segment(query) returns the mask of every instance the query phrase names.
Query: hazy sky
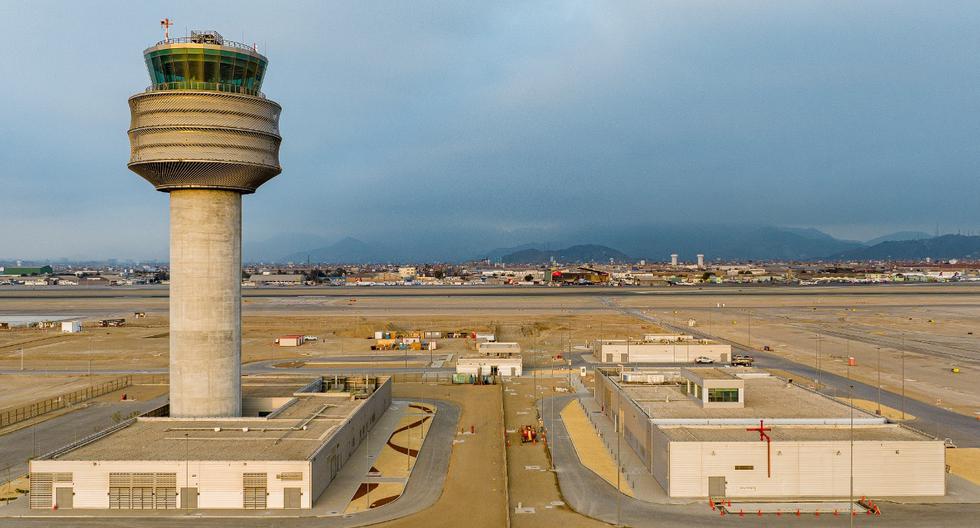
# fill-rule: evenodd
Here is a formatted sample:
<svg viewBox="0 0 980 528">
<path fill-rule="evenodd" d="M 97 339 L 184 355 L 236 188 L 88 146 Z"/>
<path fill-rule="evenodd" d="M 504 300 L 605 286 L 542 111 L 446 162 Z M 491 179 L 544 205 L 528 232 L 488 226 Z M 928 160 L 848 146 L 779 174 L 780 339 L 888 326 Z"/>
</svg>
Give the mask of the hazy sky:
<svg viewBox="0 0 980 528">
<path fill-rule="evenodd" d="M 230 39 L 255 42 L 271 61 L 263 92 L 282 105 L 282 174 L 245 200 L 245 239 L 261 240 L 283 233 L 312 233 L 331 240 L 350 235 L 370 241 L 424 235 L 430 242 L 446 232 L 517 244 L 546 237 L 566 227 L 669 222 L 750 223 L 817 227 L 841 237 L 867 238 L 898 229 L 976 230 L 980 225 L 980 67 L 980 3 L 947 1 L 741 1 L 451 2 L 178 2 L 53 2 L 0 0 L 0 45 L 4 73 L 0 93 L 0 257 L 167 257 L 167 197 L 127 169 L 128 96 L 148 86 L 141 50 L 163 38 L 157 21 L 170 16 L 176 35 L 191 29 L 216 29 Z"/>
</svg>

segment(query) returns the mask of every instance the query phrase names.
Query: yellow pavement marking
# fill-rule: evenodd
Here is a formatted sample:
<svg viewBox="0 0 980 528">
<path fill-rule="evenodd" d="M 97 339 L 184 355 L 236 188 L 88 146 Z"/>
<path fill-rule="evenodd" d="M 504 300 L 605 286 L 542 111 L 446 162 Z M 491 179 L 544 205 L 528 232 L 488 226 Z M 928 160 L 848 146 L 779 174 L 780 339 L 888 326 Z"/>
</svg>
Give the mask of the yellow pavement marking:
<svg viewBox="0 0 980 528">
<path fill-rule="evenodd" d="M 874 414 L 878 408 L 878 404 L 874 401 L 859 399 L 854 399 L 853 401 L 854 407 Z M 892 420 L 902 421 L 902 414 L 901 410 L 883 405 L 881 405 L 882 416 Z M 905 421 L 913 420 L 917 417 L 907 412 L 905 414 Z M 836 399 L 844 403 L 848 403 L 849 399 L 845 397 L 838 397 Z"/>
<path fill-rule="evenodd" d="M 616 483 L 617 464 L 606 449 L 580 405 L 577 401 L 572 401 L 562 410 L 560 414 L 571 439 L 576 452 L 582 464 L 615 487 Z M 629 485 L 624 475 L 620 474 L 621 492 L 629 496 L 634 496 L 633 490 Z"/>
<path fill-rule="evenodd" d="M 950 467 L 950 472 L 971 481 L 975 484 L 980 485 L 980 448 L 951 448 L 946 450 L 946 459 L 947 463 Z"/>
</svg>

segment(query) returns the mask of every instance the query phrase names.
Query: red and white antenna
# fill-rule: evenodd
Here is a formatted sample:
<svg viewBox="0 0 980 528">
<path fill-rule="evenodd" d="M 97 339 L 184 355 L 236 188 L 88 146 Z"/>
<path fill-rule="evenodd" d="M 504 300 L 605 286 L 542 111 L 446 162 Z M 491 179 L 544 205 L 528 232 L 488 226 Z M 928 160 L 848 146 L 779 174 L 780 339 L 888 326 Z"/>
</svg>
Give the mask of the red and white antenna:
<svg viewBox="0 0 980 528">
<path fill-rule="evenodd" d="M 169 28 L 173 25 L 173 21 L 168 18 L 160 20 L 160 25 L 162 29 L 163 27 L 165 37 L 165 41 L 169 39 Z"/>
</svg>

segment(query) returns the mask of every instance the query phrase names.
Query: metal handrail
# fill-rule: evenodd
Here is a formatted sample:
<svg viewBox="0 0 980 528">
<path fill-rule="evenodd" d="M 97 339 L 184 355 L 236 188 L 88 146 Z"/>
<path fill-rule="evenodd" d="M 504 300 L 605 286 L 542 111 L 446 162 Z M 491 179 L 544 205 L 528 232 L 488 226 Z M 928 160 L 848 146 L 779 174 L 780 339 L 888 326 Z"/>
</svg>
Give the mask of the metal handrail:
<svg viewBox="0 0 980 528">
<path fill-rule="evenodd" d="M 265 95 L 259 90 L 240 87 L 225 83 L 202 82 L 196 81 L 181 81 L 177 82 L 172 82 L 154 83 L 144 91 L 149 92 L 169 90 L 190 90 L 213 91 L 251 95 L 265 98 Z"/>
<path fill-rule="evenodd" d="M 221 44 L 214 43 L 200 42 L 199 37 L 176 37 L 173 38 L 162 40 L 156 43 L 155 46 L 174 44 L 192 43 L 193 44 L 207 44 L 241 49 L 255 53 L 259 53 L 256 49 L 251 46 L 239 42 L 223 39 Z"/>
</svg>

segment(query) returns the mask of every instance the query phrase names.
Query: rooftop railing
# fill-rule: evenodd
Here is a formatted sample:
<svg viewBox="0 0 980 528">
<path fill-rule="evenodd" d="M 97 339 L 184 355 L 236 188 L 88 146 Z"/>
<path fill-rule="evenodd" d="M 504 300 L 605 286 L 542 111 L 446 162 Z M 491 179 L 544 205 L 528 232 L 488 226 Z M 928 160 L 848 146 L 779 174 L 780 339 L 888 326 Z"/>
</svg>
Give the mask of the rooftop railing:
<svg viewBox="0 0 980 528">
<path fill-rule="evenodd" d="M 259 53 L 256 48 L 239 42 L 221 39 L 220 43 L 216 42 L 207 42 L 198 37 L 177 37 L 159 41 L 154 46 L 177 44 L 206 44 L 224 46 L 252 52 L 255 53 Z"/>
<path fill-rule="evenodd" d="M 249 95 L 265 98 L 264 94 L 258 90 L 241 87 L 224 83 L 220 83 L 189 81 L 181 81 L 179 82 L 172 82 L 156 83 L 148 87 L 145 91 L 149 92 L 171 90 L 188 90 L 211 91 Z"/>
</svg>

